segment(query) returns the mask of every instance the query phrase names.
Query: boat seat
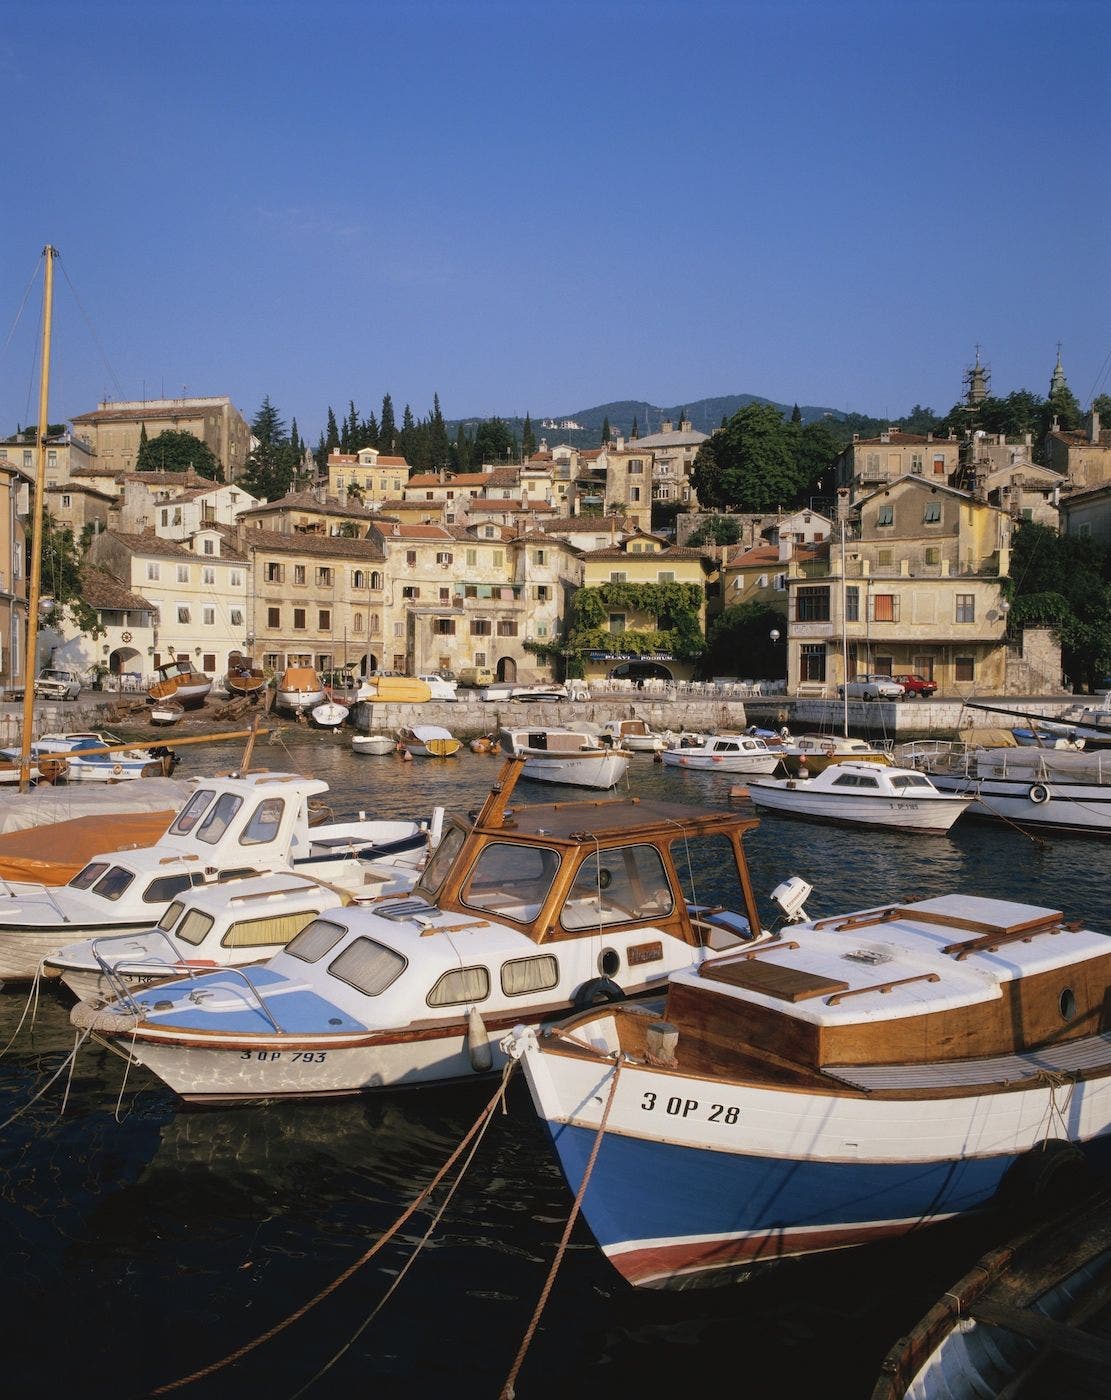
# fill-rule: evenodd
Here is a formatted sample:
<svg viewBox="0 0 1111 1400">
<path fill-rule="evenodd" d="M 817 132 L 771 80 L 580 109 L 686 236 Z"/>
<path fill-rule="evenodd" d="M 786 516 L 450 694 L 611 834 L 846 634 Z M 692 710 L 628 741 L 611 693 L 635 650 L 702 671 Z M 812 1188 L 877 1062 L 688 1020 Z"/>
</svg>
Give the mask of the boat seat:
<svg viewBox="0 0 1111 1400">
<path fill-rule="evenodd" d="M 867 1091 L 884 1090 L 933 1090 L 953 1086 L 991 1086 L 1031 1080 L 1041 1075 L 1074 1075 L 1083 1070 L 1100 1071 L 1111 1065 L 1111 1032 L 1029 1052 L 986 1058 L 908 1064 L 822 1066 L 822 1073 L 855 1088 Z"/>
</svg>

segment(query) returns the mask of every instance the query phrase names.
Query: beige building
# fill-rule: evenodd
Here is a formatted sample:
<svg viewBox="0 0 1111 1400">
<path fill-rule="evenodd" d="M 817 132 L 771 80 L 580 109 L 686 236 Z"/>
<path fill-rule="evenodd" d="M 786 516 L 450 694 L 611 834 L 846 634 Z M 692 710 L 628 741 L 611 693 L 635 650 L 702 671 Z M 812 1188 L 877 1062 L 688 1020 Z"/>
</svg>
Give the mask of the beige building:
<svg viewBox="0 0 1111 1400">
<path fill-rule="evenodd" d="M 71 419 L 76 436 L 87 438 L 101 465 L 117 471 L 131 471 L 135 469 L 143 428 L 151 441 L 166 430 L 191 433 L 210 449 L 222 467 L 227 481 L 232 482 L 243 473 L 250 450 L 251 427 L 227 397 L 184 398 L 101 402 L 95 411 Z"/>
<path fill-rule="evenodd" d="M 338 535 L 357 538 L 365 536 L 368 526 L 378 518 L 376 511 L 367 508 L 353 498 L 342 500 L 319 491 L 292 492 L 272 502 L 266 502 L 238 512 L 235 520 L 247 527 L 283 533 L 323 536 Z"/>
<path fill-rule="evenodd" d="M 1054 428 L 1045 439 L 1045 453 L 1047 465 L 1061 474 L 1072 489 L 1087 490 L 1111 481 L 1111 429 L 1102 427 L 1099 413 L 1094 410 L 1089 413 L 1087 423 L 1082 431 L 1068 433 Z"/>
<path fill-rule="evenodd" d="M 47 437 L 45 444 L 44 478 L 47 487 L 65 482 L 97 465 L 92 443 L 86 438 L 72 434 L 68 431 Z M 20 433 L 0 442 L 0 462 L 6 461 L 23 469 L 33 479 L 37 471 L 36 441 L 32 433 Z"/>
<path fill-rule="evenodd" d="M 308 665 L 322 671 L 346 666 L 358 671 L 380 668 L 385 594 L 382 551 L 375 539 L 247 527 L 241 523 L 236 534 L 237 545 L 248 561 L 249 575 L 250 628 L 245 648 L 266 669 L 279 675 L 288 665 Z"/>
<path fill-rule="evenodd" d="M 932 433 L 924 435 L 907 433 L 892 429 L 876 437 L 861 439 L 857 433 L 836 460 L 836 483 L 838 488 L 848 488 L 851 501 L 878 487 L 907 475 L 918 476 L 935 484 L 947 484 L 960 465 L 961 441 L 954 435 L 936 439 Z"/>
<path fill-rule="evenodd" d="M 916 673 L 935 680 L 945 694 L 1000 693 L 1006 688 L 1006 615 L 999 583 L 1008 570 L 1012 520 L 1006 513 L 951 488 L 912 474 L 857 499 L 857 519 L 847 531 L 843 550 L 839 536 L 831 541 L 827 558 L 792 557 L 788 565 L 788 688 L 824 685 L 829 695 L 845 677 L 844 650 L 848 675 Z"/>
<path fill-rule="evenodd" d="M 102 635 L 94 637 L 68 625 L 60 632 L 44 631 L 43 642 L 50 647 L 50 665 L 76 670 L 87 682 L 93 680 L 96 673 L 104 668 L 113 677 L 128 678 L 136 690 L 152 678 L 155 650 L 155 609 L 149 601 L 111 573 L 86 561 L 81 570 L 82 599 L 96 611 Z"/>
<path fill-rule="evenodd" d="M 331 452 L 327 460 L 327 495 L 339 499 L 349 492 L 360 497 L 364 504 L 402 497 L 410 472 L 409 464 L 403 456 L 382 454 L 376 448 L 366 447 L 355 453 Z"/>
</svg>

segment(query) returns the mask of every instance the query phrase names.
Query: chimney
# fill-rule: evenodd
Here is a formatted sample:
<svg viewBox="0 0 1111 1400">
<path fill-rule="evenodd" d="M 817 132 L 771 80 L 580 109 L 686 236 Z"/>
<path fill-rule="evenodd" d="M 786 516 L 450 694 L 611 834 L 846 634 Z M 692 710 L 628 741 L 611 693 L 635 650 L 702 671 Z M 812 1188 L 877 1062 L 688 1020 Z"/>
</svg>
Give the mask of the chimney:
<svg viewBox="0 0 1111 1400">
<path fill-rule="evenodd" d="M 660 429 L 660 433 L 669 433 L 673 431 L 673 424 L 671 419 L 664 419 L 661 424 Z"/>
<path fill-rule="evenodd" d="M 932 431 L 928 431 L 926 437 L 928 443 L 932 443 L 933 439 L 933 435 Z"/>
<path fill-rule="evenodd" d="M 1098 445 L 1100 441 L 1100 435 L 1101 429 L 1099 412 L 1093 408 L 1090 412 L 1089 435 L 1089 441 L 1091 445 Z"/>
</svg>

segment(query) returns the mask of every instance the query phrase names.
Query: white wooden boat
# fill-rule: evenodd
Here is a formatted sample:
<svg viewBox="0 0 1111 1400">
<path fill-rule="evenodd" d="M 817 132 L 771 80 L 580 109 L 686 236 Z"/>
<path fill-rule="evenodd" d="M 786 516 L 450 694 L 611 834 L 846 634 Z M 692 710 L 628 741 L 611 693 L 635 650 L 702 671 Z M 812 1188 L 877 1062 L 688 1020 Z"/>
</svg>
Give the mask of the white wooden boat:
<svg viewBox="0 0 1111 1400">
<path fill-rule="evenodd" d="M 187 658 L 180 657 L 156 667 L 156 678 L 148 688 L 148 697 L 153 702 L 176 702 L 188 710 L 198 708 L 203 705 L 212 688 L 212 678 L 196 670 Z"/>
<path fill-rule="evenodd" d="M 155 753 L 151 749 L 126 745 L 118 736 L 98 731 L 44 734 L 34 741 L 32 752 L 40 761 L 53 754 L 65 760 L 65 779 L 66 783 L 83 782 L 117 782 L 141 777 L 171 776 L 178 759 L 170 750 Z"/>
<path fill-rule="evenodd" d="M 319 675 L 311 666 L 292 666 L 286 668 L 277 681 L 274 698 L 274 708 L 279 711 L 296 714 L 311 711 L 314 707 L 323 703 L 326 698 L 324 687 Z"/>
<path fill-rule="evenodd" d="M 342 725 L 348 716 L 349 710 L 347 706 L 333 700 L 326 700 L 312 708 L 311 715 L 313 722 L 317 727 L 327 729 L 335 729 Z"/>
<path fill-rule="evenodd" d="M 181 719 L 185 711 L 185 707 L 178 701 L 171 699 L 164 699 L 153 701 L 149 713 L 151 722 L 163 726 L 175 724 Z"/>
<path fill-rule="evenodd" d="M 329 910 L 263 965 L 199 975 L 131 993 L 90 1016 L 74 1015 L 97 1039 L 147 1067 L 189 1102 L 214 1102 L 349 1093 L 477 1078 L 505 1064 L 498 1044 L 511 1026 L 551 1019 L 577 1006 L 659 994 L 669 971 L 702 963 L 723 947 L 756 946 L 764 934 L 750 887 L 740 879 L 740 840 L 755 823 L 726 810 L 704 810 L 648 800 L 635 804 L 619 799 L 508 806 L 523 760 L 505 763 L 475 822 L 453 815 L 410 897 Z M 718 843 L 733 869 L 738 900 L 735 912 L 686 903 L 683 893 L 691 841 L 704 838 Z"/>
<path fill-rule="evenodd" d="M 900 762 L 927 774 L 940 791 L 972 797 L 968 815 L 1013 823 L 1035 830 L 1101 836 L 1111 836 L 1111 751 L 1098 749 L 1074 751 L 1021 746 L 982 748 L 959 742 L 925 741 L 900 747 Z"/>
<path fill-rule="evenodd" d="M 43 958 L 73 941 L 114 931 L 125 932 L 146 929 L 160 918 L 171 901 L 186 890 L 228 878 L 290 870 L 326 879 L 360 849 L 374 849 L 382 837 L 397 837 L 397 824 L 363 819 L 311 825 L 309 799 L 328 791 L 327 782 L 290 773 L 261 773 L 196 780 L 193 792 L 159 841 L 149 847 L 106 852 L 91 859 L 66 885 L 55 887 L 25 883 L 0 883 L 0 980 L 27 980 L 36 977 Z M 392 860 L 422 858 L 429 837 L 416 821 L 408 824 L 407 845 L 392 852 Z"/>
<path fill-rule="evenodd" d="M 653 730 L 644 720 L 636 718 L 606 720 L 602 727 L 602 738 L 614 746 L 632 752 L 658 752 L 667 747 L 667 740 L 664 735 Z"/>
<path fill-rule="evenodd" d="M 46 975 L 57 975 L 76 996 L 85 1001 L 118 998 L 130 987 L 224 966 L 239 966 L 268 959 L 320 914 L 371 897 L 403 893 L 412 887 L 419 871 L 417 866 L 380 866 L 380 880 L 368 880 L 367 872 L 374 869 L 368 858 L 352 856 L 340 869 L 333 868 L 326 884 L 306 876 L 281 873 L 245 878 L 183 892 L 169 904 L 155 926 L 141 932 L 105 934 L 68 944 L 43 960 Z"/>
<path fill-rule="evenodd" d="M 583 728 L 517 728 L 500 731 L 500 744 L 504 753 L 526 759 L 522 776 L 531 780 L 602 789 L 612 788 L 625 777 L 628 771 L 630 756 L 625 750 L 603 743 L 597 735 Z"/>
<path fill-rule="evenodd" d="M 829 765 L 813 778 L 754 777 L 747 786 L 749 796 L 758 810 L 822 821 L 913 832 L 947 832 L 971 803 L 973 797 L 940 792 L 927 775 L 916 770 L 881 764 L 849 760 Z"/>
<path fill-rule="evenodd" d="M 390 735 L 376 734 L 356 734 L 352 735 L 350 742 L 352 750 L 357 753 L 376 755 L 383 755 L 395 753 L 398 747 L 398 740 Z"/>
<path fill-rule="evenodd" d="M 405 751 L 414 756 L 431 757 L 450 757 L 457 753 L 462 746 L 462 741 L 451 735 L 450 731 L 441 726 L 431 725 L 419 725 L 415 726 L 398 728 L 398 740 Z"/>
<path fill-rule="evenodd" d="M 779 751 L 785 770 L 793 776 L 812 776 L 830 764 L 848 760 L 887 764 L 894 762 L 890 746 L 878 746 L 866 740 L 846 735 L 836 735 L 825 733 L 810 733 L 798 736 L 790 742 L 785 742 Z"/>
<path fill-rule="evenodd" d="M 770 748 L 762 738 L 746 734 L 685 736 L 665 747 L 660 754 L 663 764 L 669 766 L 743 774 L 772 773 L 780 767 L 780 750 Z"/>
<path fill-rule="evenodd" d="M 1111 939 L 1056 910 L 958 893 L 810 921 L 790 881 L 776 893 L 794 920 L 774 942 L 722 955 L 670 976 L 666 1002 L 653 1014 L 626 1004 L 592 1008 L 544 1031 L 519 1027 L 502 1046 L 523 1065 L 535 1109 L 547 1129 L 570 1191 L 580 1197 L 583 1218 L 616 1271 L 637 1287 L 703 1282 L 772 1261 L 882 1240 L 999 1204 L 1035 1185 L 1049 1153 L 1082 1149 L 1097 1159 L 1111 1148 L 1111 1041 L 1104 1010 L 1111 987 Z"/>
</svg>

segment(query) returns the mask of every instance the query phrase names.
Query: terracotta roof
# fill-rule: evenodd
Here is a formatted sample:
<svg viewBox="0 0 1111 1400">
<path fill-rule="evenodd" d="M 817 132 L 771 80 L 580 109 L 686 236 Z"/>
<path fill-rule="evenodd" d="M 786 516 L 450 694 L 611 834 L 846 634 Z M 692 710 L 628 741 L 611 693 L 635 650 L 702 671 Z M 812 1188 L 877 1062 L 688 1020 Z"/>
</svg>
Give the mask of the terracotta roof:
<svg viewBox="0 0 1111 1400">
<path fill-rule="evenodd" d="M 760 545 L 752 547 L 738 549 L 737 553 L 727 556 L 727 568 L 775 564 L 780 562 L 779 549 L 777 545 Z"/>
<path fill-rule="evenodd" d="M 448 487 L 464 486 L 481 488 L 491 480 L 493 473 L 469 473 L 445 474 L 442 479 L 438 473 L 422 473 L 411 476 L 407 484 L 411 487 L 428 488 L 439 486 Z"/>
<path fill-rule="evenodd" d="M 267 502 L 240 513 L 241 519 L 277 511 L 301 510 L 318 514 L 340 516 L 345 518 L 360 519 L 372 518 L 375 513 L 353 501 L 342 506 L 335 496 L 327 496 L 322 502 L 310 491 L 291 493 L 274 501 Z"/>
<path fill-rule="evenodd" d="M 127 610 L 152 609 L 152 604 L 113 575 L 89 563 L 84 563 L 80 570 L 82 599 L 95 609 Z"/>
<path fill-rule="evenodd" d="M 45 489 L 47 494 L 81 494 L 95 497 L 100 500 L 114 504 L 118 499 L 115 495 L 100 491 L 91 486 L 81 484 L 73 481 L 60 484 L 47 486 Z"/>
<path fill-rule="evenodd" d="M 283 533 L 261 529 L 250 529 L 243 533 L 242 547 L 251 553 L 266 552 L 295 553 L 333 558 L 344 558 L 365 562 L 380 562 L 385 558 L 377 541 L 366 537 L 358 538 Z"/>
<path fill-rule="evenodd" d="M 197 487 L 210 490 L 226 484 L 214 481 L 190 469 L 179 472 L 131 471 L 118 471 L 116 475 L 118 480 L 135 482 L 149 486 L 178 486 L 184 489 Z"/>
<path fill-rule="evenodd" d="M 660 561 L 698 559 L 711 566 L 717 563 L 713 555 L 702 549 L 676 546 L 656 551 L 630 553 L 621 544 L 598 549 L 585 551 L 585 559 L 619 559 L 623 561 Z"/>
<path fill-rule="evenodd" d="M 612 530 L 625 534 L 631 533 L 635 527 L 629 517 L 612 515 L 611 516 L 562 516 L 552 520 L 537 522 L 539 528 L 549 533 L 602 533 Z"/>
<path fill-rule="evenodd" d="M 426 524 L 399 523 L 380 529 L 379 533 L 387 540 L 410 540 L 415 542 L 423 540 L 452 540 L 454 536 L 448 527 L 430 523 Z"/>
<path fill-rule="evenodd" d="M 198 557 L 178 542 L 155 534 L 152 528 L 140 534 L 128 533 L 116 530 L 108 530 L 105 535 L 118 541 L 126 548 L 136 554 L 178 558 L 186 560 L 195 561 Z"/>
<path fill-rule="evenodd" d="M 389 467 L 404 466 L 407 470 L 409 465 L 405 456 L 379 454 L 374 463 L 361 463 L 357 454 L 332 451 L 327 458 L 327 464 L 335 466 L 342 465 L 351 465 L 368 469 L 375 467 Z"/>
<path fill-rule="evenodd" d="M 468 514 L 473 516 L 485 513 L 512 512 L 526 512 L 551 513 L 556 511 L 556 506 L 547 503 L 528 500 L 522 501 L 516 499 L 489 497 L 477 497 L 470 500 L 467 504 Z"/>
</svg>

